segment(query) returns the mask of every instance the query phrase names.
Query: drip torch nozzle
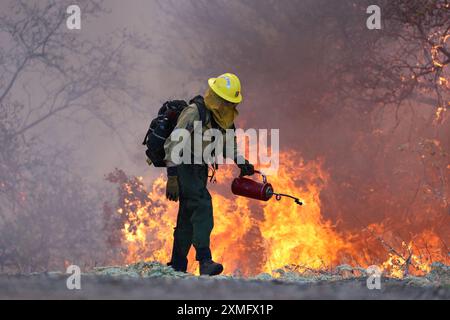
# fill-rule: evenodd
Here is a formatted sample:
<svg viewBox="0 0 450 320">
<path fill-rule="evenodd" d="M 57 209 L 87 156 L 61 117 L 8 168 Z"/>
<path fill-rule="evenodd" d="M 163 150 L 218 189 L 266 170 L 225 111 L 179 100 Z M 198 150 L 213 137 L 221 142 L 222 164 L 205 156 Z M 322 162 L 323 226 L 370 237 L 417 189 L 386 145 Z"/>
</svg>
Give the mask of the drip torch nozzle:
<svg viewBox="0 0 450 320">
<path fill-rule="evenodd" d="M 270 183 L 268 183 L 267 178 L 262 172 L 255 170 L 255 173 L 262 175 L 262 183 L 259 183 L 253 180 L 243 177 L 235 178 L 232 184 L 232 192 L 237 195 L 264 201 L 268 201 L 274 194 L 276 196 L 276 200 L 280 201 L 282 197 L 287 197 L 293 199 L 297 205 L 303 205 L 302 201 L 295 197 L 282 193 L 276 193 Z"/>
<path fill-rule="evenodd" d="M 290 198 L 294 200 L 296 204 L 301 205 L 303 205 L 303 202 L 299 199 L 290 195 L 279 193 L 272 193 L 276 196 L 276 200 L 279 201 L 280 201 L 282 197 L 286 197 Z"/>
<path fill-rule="evenodd" d="M 275 193 L 271 186 L 268 192 L 272 195 L 275 195 L 277 201 L 280 201 L 282 197 L 286 197 L 290 198 L 294 200 L 296 204 L 301 205 L 303 205 L 303 202 L 299 199 L 293 196 L 281 193 Z M 267 177 L 261 171 L 255 170 L 255 173 L 261 174 L 263 181 L 264 184 L 267 184 Z"/>
</svg>

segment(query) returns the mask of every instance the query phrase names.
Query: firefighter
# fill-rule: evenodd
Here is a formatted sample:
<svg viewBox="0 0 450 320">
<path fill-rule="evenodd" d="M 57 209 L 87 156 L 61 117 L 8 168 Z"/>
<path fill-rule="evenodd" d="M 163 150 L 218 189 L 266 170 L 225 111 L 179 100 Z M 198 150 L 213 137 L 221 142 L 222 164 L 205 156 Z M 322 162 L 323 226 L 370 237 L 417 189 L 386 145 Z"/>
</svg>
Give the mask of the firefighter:
<svg viewBox="0 0 450 320">
<path fill-rule="evenodd" d="M 192 244 L 196 251 L 196 259 L 199 263 L 200 275 L 219 275 L 223 270 L 223 266 L 213 261 L 210 248 L 210 237 L 213 227 L 213 210 L 211 196 L 207 189 L 208 171 L 208 165 L 202 158 L 202 164 L 180 164 L 176 165 L 172 158 L 173 147 L 180 142 L 172 140 L 170 136 L 166 141 L 164 147 L 168 179 L 166 189 L 166 197 L 172 201 L 180 200 L 177 221 L 174 233 L 174 239 L 171 262 L 168 263 L 177 271 L 186 272 L 188 263 L 187 256 Z M 199 110 L 205 110 L 204 116 L 206 120 L 201 122 L 203 132 L 211 128 L 218 128 L 223 134 L 223 145 L 227 146 L 225 129 L 234 129 L 234 122 L 238 114 L 237 106 L 242 100 L 240 80 L 233 74 L 227 73 L 216 78 L 208 79 L 209 87 L 203 97 L 199 96 L 190 101 L 190 105 L 181 112 L 174 130 L 179 129 L 187 129 L 191 134 L 192 142 L 194 138 L 194 122 L 203 120 Z M 241 175 L 254 175 L 254 166 L 242 157 L 238 156 L 236 145 L 236 138 L 233 134 L 233 159 L 241 170 Z M 204 148 L 212 142 L 202 141 L 202 156 Z M 191 143 L 191 153 L 194 154 L 194 143 Z"/>
</svg>

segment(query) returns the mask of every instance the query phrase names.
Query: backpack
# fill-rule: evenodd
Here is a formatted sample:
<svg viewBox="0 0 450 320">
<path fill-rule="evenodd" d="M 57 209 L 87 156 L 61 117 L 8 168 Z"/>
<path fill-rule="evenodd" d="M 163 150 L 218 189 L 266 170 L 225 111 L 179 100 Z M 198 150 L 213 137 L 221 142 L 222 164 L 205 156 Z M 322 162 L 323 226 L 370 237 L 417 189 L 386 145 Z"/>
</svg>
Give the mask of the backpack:
<svg viewBox="0 0 450 320">
<path fill-rule="evenodd" d="M 147 147 L 146 154 L 149 161 L 156 167 L 166 167 L 165 160 L 164 162 L 165 154 L 164 145 L 167 138 L 169 138 L 177 123 L 180 113 L 189 105 L 183 100 L 173 100 L 165 102 L 158 112 L 157 117 L 152 120 L 149 127 L 142 144 Z M 207 115 L 207 110 L 204 103 L 203 97 L 198 96 L 189 101 L 189 104 L 195 103 L 198 109 L 201 121 L 204 127 L 209 121 Z"/>
</svg>

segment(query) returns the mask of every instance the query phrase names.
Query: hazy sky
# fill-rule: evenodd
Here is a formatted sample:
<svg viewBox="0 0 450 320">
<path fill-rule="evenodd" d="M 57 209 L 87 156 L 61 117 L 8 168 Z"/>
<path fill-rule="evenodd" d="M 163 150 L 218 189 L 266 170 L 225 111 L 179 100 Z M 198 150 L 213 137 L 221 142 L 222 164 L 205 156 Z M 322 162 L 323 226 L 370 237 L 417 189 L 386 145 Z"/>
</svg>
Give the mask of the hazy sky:
<svg viewBox="0 0 450 320">
<path fill-rule="evenodd" d="M 163 102 L 171 98 L 179 98 L 180 85 L 184 80 L 156 53 L 151 50 L 136 50 L 132 49 L 128 51 L 129 57 L 137 62 L 138 70 L 129 72 L 128 77 L 130 82 L 140 86 L 144 92 L 134 103 L 139 104 L 139 108 L 148 112 L 137 114 L 130 114 L 122 120 L 122 115 L 111 115 L 122 124 L 117 130 L 121 135 L 120 139 L 108 129 L 99 125 L 97 121 L 89 121 L 82 124 L 72 122 L 64 115 L 58 116 L 43 124 L 35 130 L 46 133 L 42 136 L 43 144 L 53 147 L 65 145 L 72 146 L 77 165 L 73 170 L 79 172 L 93 182 L 101 181 L 104 174 L 108 173 L 116 167 L 122 168 L 131 174 L 155 176 L 163 170 L 150 169 L 145 162 L 144 148 L 141 143 L 150 122 Z M 147 41 L 158 43 L 162 40 L 161 34 L 166 25 L 160 23 L 163 15 L 154 1 L 135 0 L 130 1 L 109 0 L 104 2 L 104 6 L 109 12 L 96 17 L 86 17 L 82 15 L 82 31 L 67 31 L 77 33 L 78 38 L 99 39 L 111 37 L 119 30 L 125 30 L 136 33 Z M 16 97 L 26 98 L 25 92 L 19 86 L 14 93 Z M 38 79 L 33 79 L 31 74 L 27 76 L 33 91 L 33 83 L 39 83 Z M 37 97 L 42 98 L 42 93 L 37 90 L 33 93 L 36 100 L 32 104 L 37 104 Z M 0 2 L 0 9 L 5 12 L 6 2 Z M 165 44 L 170 43 L 170 39 L 165 38 Z"/>
</svg>

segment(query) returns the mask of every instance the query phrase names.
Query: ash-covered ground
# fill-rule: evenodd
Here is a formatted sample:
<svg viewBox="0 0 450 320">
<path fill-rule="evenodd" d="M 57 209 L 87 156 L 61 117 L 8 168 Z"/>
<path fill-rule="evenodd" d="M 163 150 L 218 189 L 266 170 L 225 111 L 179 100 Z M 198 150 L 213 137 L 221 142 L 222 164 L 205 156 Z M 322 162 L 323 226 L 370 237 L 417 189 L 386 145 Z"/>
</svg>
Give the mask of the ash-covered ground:
<svg viewBox="0 0 450 320">
<path fill-rule="evenodd" d="M 330 299 L 450 299 L 450 267 L 440 264 L 434 264 L 432 270 L 427 276 L 421 277 L 409 276 L 401 280 L 386 277 L 382 277 L 380 290 L 367 288 L 367 276 L 358 269 L 342 266 L 332 273 L 317 272 L 301 273 L 278 269 L 276 277 L 268 274 L 263 274 L 250 278 L 226 276 L 202 277 L 175 272 L 170 268 L 157 263 L 140 263 L 124 267 L 102 267 L 81 275 L 81 290 L 69 290 L 66 285 L 69 275 L 57 272 L 22 275 L 0 275 L 0 299 L 202 299 Z"/>
</svg>

